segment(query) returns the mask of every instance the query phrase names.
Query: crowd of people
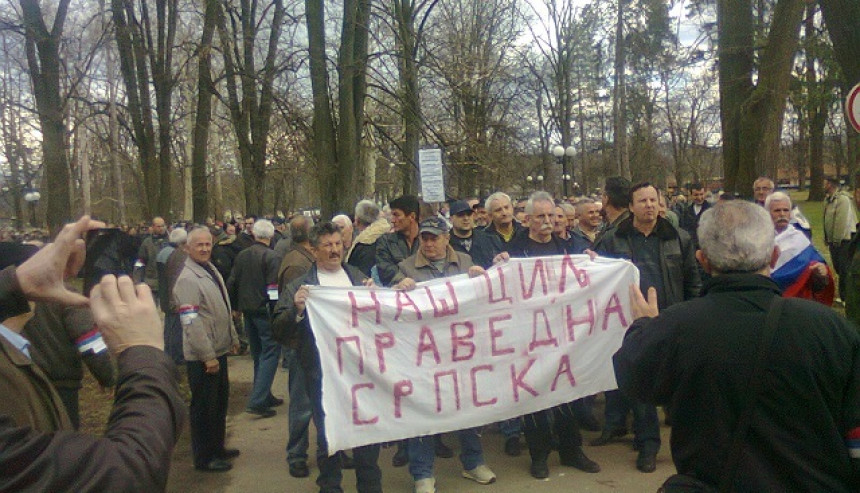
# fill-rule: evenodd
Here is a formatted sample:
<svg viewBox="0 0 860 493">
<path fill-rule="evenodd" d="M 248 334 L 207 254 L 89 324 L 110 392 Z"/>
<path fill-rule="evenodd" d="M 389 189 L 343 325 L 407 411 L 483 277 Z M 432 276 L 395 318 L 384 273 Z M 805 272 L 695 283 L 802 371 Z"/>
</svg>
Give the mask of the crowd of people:
<svg viewBox="0 0 860 493">
<path fill-rule="evenodd" d="M 8 268 L 0 274 L 1 341 L 10 372 L 1 373 L 0 388 L 28 399 L 0 404 L 0 490 L 89 490 L 135 480 L 163 489 L 170 452 L 183 420 L 170 366 L 185 366 L 191 394 L 189 417 L 194 467 L 204 472 L 227 472 L 240 451 L 226 447 L 226 417 L 230 384 L 228 355 L 250 351 L 255 375 L 245 412 L 264 420 L 286 402 L 273 394 L 272 386 L 279 364 L 289 371 L 286 458 L 291 476 L 309 477 L 310 422 L 315 427 L 317 482 L 321 493 L 341 492 L 343 468 L 354 469 L 359 493 L 383 491 L 378 443 L 330 454 L 323 419 L 322 368 L 305 308 L 310 286 L 379 286 L 409 291 L 422 281 L 464 274 L 475 276 L 510 258 L 576 254 L 627 259 L 639 269 L 640 284 L 630 287 L 635 321 L 613 361 L 620 389 L 606 392 L 604 415 L 596 416 L 594 395 L 499 423 L 506 455 L 519 456 L 523 436 L 534 479 L 549 477 L 548 455 L 557 451 L 561 465 L 597 474 L 602 468 L 585 454 L 580 428 L 601 432 L 589 445 L 603 446 L 632 432 L 638 471 L 653 473 L 661 443 L 658 405 L 673 428 L 672 456 L 679 473 L 666 483 L 667 492 L 691 480 L 736 491 L 858 491 L 860 487 L 860 336 L 853 325 L 828 307 L 840 296 L 850 317 L 860 312 L 860 252 L 857 248 L 855 204 L 836 179 L 828 179 L 823 230 L 832 264 L 811 244 L 809 223 L 789 197 L 764 176 L 754 182 L 754 203 L 711 192 L 697 183 L 670 198 L 654 184 L 610 177 L 596 196 L 558 199 L 543 190 L 517 200 L 500 191 L 482 199 L 467 197 L 434 207 L 406 194 L 383 206 L 364 199 L 352 211 L 329 218 L 236 216 L 229 222 L 168 225 L 162 217 L 154 218 L 141 239 L 132 277 L 105 276 L 88 301 L 63 284 L 63 276 L 80 263 L 80 238 L 86 230 L 102 226 L 86 218 L 66 228 L 52 244 L 5 257 Z M 83 486 L 39 473 L 52 465 L 48 449 L 64 447 L 60 454 L 110 453 L 127 445 L 141 430 L 154 433 L 144 441 L 151 477 L 144 481 L 140 467 L 124 460 L 131 451 L 119 453 L 111 465 L 130 472 L 113 480 L 98 470 L 92 483 Z M 84 361 L 104 387 L 117 385 L 116 408 L 144 407 L 136 418 L 114 411 L 104 440 L 57 432 L 77 427 L 77 395 Z M 434 457 L 453 457 L 453 452 L 438 435 L 413 437 L 398 443 L 392 465 L 409 467 L 416 493 L 435 493 Z M 457 430 L 463 478 L 482 484 L 494 483 L 497 477 L 483 455 L 480 429 Z M 49 276 L 51 296 L 27 284 Z M 772 339 L 758 335 L 771 326 L 780 328 Z M 155 316 L 156 304 L 165 315 L 161 324 Z M 70 469 L 79 459 L 55 467 Z M 129 322 L 133 334 L 121 330 Z"/>
</svg>

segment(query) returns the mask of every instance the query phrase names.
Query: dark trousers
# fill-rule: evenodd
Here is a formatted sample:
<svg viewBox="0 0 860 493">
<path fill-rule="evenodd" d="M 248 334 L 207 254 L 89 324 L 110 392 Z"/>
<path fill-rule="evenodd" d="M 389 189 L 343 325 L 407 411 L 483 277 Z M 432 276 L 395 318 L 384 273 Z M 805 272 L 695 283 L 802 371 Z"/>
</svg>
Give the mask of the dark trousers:
<svg viewBox="0 0 860 493">
<path fill-rule="evenodd" d="M 178 313 L 166 312 L 164 319 L 164 352 L 173 360 L 175 364 L 179 365 L 184 362 L 183 345 L 183 330 Z"/>
<path fill-rule="evenodd" d="M 192 448 L 195 467 L 202 467 L 222 453 L 224 449 L 226 429 L 226 419 L 228 403 L 229 387 L 227 356 L 218 356 L 219 366 L 218 374 L 206 374 L 203 362 L 195 361 L 187 361 L 188 382 L 192 394 L 190 408 L 190 421 Z"/>
<path fill-rule="evenodd" d="M 317 368 L 305 368 L 309 395 L 313 411 L 313 418 L 318 435 L 317 463 L 320 471 L 316 482 L 320 489 L 320 493 L 342 493 L 342 463 L 341 454 L 329 455 L 324 426 L 324 413 L 322 403 L 322 392 L 321 369 Z M 380 447 L 377 443 L 352 449 L 355 468 L 357 493 L 382 493 L 381 471 L 378 465 L 378 459 Z"/>
<path fill-rule="evenodd" d="M 573 401 L 552 408 L 548 410 L 538 412 L 523 416 L 523 430 L 532 460 L 546 460 L 551 450 L 551 444 L 553 432 L 557 435 L 559 447 L 559 454 L 562 459 L 571 458 L 576 451 L 582 444 L 582 438 L 576 418 Z"/>
<path fill-rule="evenodd" d="M 844 300 L 846 297 L 846 290 L 845 281 L 848 267 L 851 261 L 850 254 L 850 241 L 846 240 L 836 243 L 828 243 L 828 247 L 830 254 L 833 267 L 838 277 L 839 297 Z"/>
<path fill-rule="evenodd" d="M 632 410 L 634 417 L 634 444 L 641 453 L 656 454 L 659 450 L 661 444 L 659 419 L 657 413 L 656 406 L 631 399 L 618 390 L 605 392 L 606 403 L 605 412 L 605 428 L 610 431 L 626 427 L 627 414 Z"/>
</svg>

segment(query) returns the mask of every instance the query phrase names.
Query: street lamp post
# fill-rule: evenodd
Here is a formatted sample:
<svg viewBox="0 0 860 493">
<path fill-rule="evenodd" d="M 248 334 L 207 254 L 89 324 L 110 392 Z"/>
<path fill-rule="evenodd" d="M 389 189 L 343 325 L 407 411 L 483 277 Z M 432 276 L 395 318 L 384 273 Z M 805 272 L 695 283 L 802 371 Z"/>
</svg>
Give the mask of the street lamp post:
<svg viewBox="0 0 860 493">
<path fill-rule="evenodd" d="M 31 227 L 35 228 L 37 224 L 36 219 L 36 206 L 41 197 L 39 192 L 36 190 L 31 190 L 26 192 L 24 196 L 24 200 L 29 204 L 31 212 L 31 216 L 30 223 Z"/>
<path fill-rule="evenodd" d="M 561 174 L 563 185 L 563 195 L 567 198 L 569 195 L 569 183 L 573 180 L 575 175 L 573 167 L 571 165 L 571 173 L 568 175 L 567 168 L 567 161 L 575 155 L 575 148 L 571 145 L 566 148 L 561 145 L 555 145 L 551 150 L 552 154 L 556 157 L 561 167 L 562 175 Z"/>
</svg>

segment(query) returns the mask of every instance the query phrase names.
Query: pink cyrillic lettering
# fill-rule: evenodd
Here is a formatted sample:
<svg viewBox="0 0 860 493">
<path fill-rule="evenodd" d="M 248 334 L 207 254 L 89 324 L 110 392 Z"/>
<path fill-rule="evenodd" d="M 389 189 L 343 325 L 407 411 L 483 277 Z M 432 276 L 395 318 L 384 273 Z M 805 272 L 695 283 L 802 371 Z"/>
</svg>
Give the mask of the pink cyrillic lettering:
<svg viewBox="0 0 860 493">
<path fill-rule="evenodd" d="M 395 343 L 395 339 L 393 333 L 389 332 L 384 333 L 379 333 L 375 334 L 375 341 L 376 351 L 380 373 L 385 373 L 386 369 L 384 354 L 384 350 L 394 347 Z"/>
<path fill-rule="evenodd" d="M 580 288 L 588 287 L 590 281 L 587 270 L 577 268 L 573 260 L 569 255 L 565 255 L 562 261 L 561 271 L 559 283 L 559 293 L 564 293 L 566 288 L 567 276 L 567 271 L 570 269 Z"/>
<path fill-rule="evenodd" d="M 428 326 L 422 326 L 419 338 L 419 342 L 417 350 L 416 366 L 421 367 L 423 359 L 423 354 L 428 351 L 432 352 L 436 364 L 441 363 L 441 357 L 432 332 Z"/>
<path fill-rule="evenodd" d="M 465 321 L 467 322 L 459 322 L 451 324 L 450 328 L 452 345 L 452 361 L 463 361 L 471 359 L 475 353 L 476 347 L 472 340 L 475 334 L 473 322 Z M 466 333 L 462 335 L 459 334 L 457 328 L 459 326 L 465 327 Z M 466 348 L 466 354 L 460 354 L 460 348 Z"/>
<path fill-rule="evenodd" d="M 353 291 L 349 291 L 348 295 L 351 305 L 351 312 L 352 326 L 353 328 L 358 327 L 358 314 L 369 311 L 375 311 L 375 323 L 378 324 L 381 322 L 381 312 L 380 303 L 377 298 L 375 291 L 371 290 L 370 292 L 370 296 L 373 301 L 372 305 L 358 306 L 357 300 Z"/>
<path fill-rule="evenodd" d="M 411 380 L 401 380 L 403 381 L 396 382 L 393 389 L 394 401 L 394 410 L 395 418 L 402 418 L 402 407 L 401 407 L 403 398 L 410 396 L 413 392 L 413 385 Z"/>
<path fill-rule="evenodd" d="M 534 261 L 531 281 L 529 289 L 527 291 L 525 284 L 525 275 L 522 262 L 518 265 L 521 291 L 524 300 L 530 299 L 533 296 L 537 277 L 540 276 L 542 290 L 544 295 L 548 295 L 548 290 L 546 274 L 544 268 L 544 263 L 540 258 Z"/>
<path fill-rule="evenodd" d="M 486 365 L 480 365 L 472 368 L 470 372 L 472 392 L 472 400 L 475 407 L 481 407 L 495 404 L 498 400 L 495 396 L 489 400 L 481 401 L 478 396 L 477 373 L 480 371 L 493 371 L 493 366 L 488 364 Z"/>
<path fill-rule="evenodd" d="M 416 303 L 412 299 L 407 293 L 406 291 L 398 290 L 395 295 L 395 299 L 397 307 L 397 311 L 393 321 L 399 321 L 404 307 L 411 306 L 414 311 L 416 316 L 416 320 L 422 320 L 422 314 Z M 404 297 L 408 301 L 406 302 L 402 301 Z"/>
<path fill-rule="evenodd" d="M 434 308 L 434 317 L 439 318 L 450 315 L 454 315 L 458 313 L 458 301 L 455 290 L 451 282 L 445 282 L 450 299 L 440 298 L 435 298 L 429 287 L 425 287 L 425 291 Z"/>
<path fill-rule="evenodd" d="M 594 329 L 596 320 L 595 313 L 594 301 L 590 298 L 587 303 L 588 314 L 581 317 L 573 317 L 573 305 L 566 305 L 565 314 L 566 326 L 568 338 L 571 342 L 575 341 L 575 334 L 574 327 L 578 325 L 588 325 L 589 329 L 588 333 L 590 336 Z"/>
<path fill-rule="evenodd" d="M 500 329 L 496 329 L 496 323 L 511 320 L 512 316 L 509 312 L 508 314 L 496 316 L 489 318 L 489 326 L 491 338 L 491 347 L 493 356 L 497 356 L 514 353 L 515 349 L 513 347 L 501 348 L 497 347 L 497 340 L 503 336 L 503 331 Z"/>
<path fill-rule="evenodd" d="M 551 391 L 555 391 L 558 383 L 559 378 L 563 375 L 567 376 L 568 381 L 571 387 L 575 387 L 576 385 L 575 379 L 573 375 L 569 358 L 569 355 L 563 354 L 560 360 L 559 366 L 551 387 Z"/>
<path fill-rule="evenodd" d="M 538 392 L 524 381 L 526 375 L 536 360 L 537 359 L 531 358 L 524 369 L 518 373 L 516 371 L 515 364 L 510 364 L 510 372 L 512 383 L 514 398 L 515 402 L 519 402 L 519 389 L 521 388 L 536 397 L 539 395 Z"/>
<path fill-rule="evenodd" d="M 503 302 L 513 303 L 513 299 L 506 294 L 506 286 L 504 272 L 501 267 L 497 267 L 497 271 L 499 276 L 500 294 L 498 298 L 494 298 L 494 291 L 492 281 L 489 275 L 489 271 L 485 271 L 483 275 L 486 281 L 488 292 L 488 303 L 493 304 Z"/>
<path fill-rule="evenodd" d="M 352 416 L 354 425 L 363 425 L 376 424 L 379 420 L 379 416 L 375 416 L 369 419 L 361 419 L 359 415 L 359 404 L 357 398 L 357 394 L 358 390 L 366 388 L 371 390 L 375 387 L 373 383 L 362 383 L 353 385 L 351 392 L 352 400 Z"/>
<path fill-rule="evenodd" d="M 457 410 L 460 410 L 461 406 L 460 400 L 458 378 L 457 374 L 455 370 L 448 370 L 446 371 L 438 372 L 434 374 L 434 381 L 436 398 L 437 408 L 437 413 L 440 413 L 442 409 L 441 388 L 440 381 L 441 377 L 449 376 L 452 377 L 455 402 L 455 406 Z"/>
<path fill-rule="evenodd" d="M 344 361 L 343 348 L 345 344 L 355 344 L 355 350 L 352 354 L 357 357 L 359 373 L 362 374 L 364 369 L 363 362 L 363 356 L 361 348 L 359 336 L 347 336 L 343 337 L 337 337 L 336 340 L 338 363 L 339 371 L 342 376 L 344 368 Z"/>
<path fill-rule="evenodd" d="M 604 317 L 602 326 L 602 330 L 606 331 L 608 327 L 609 319 L 610 314 L 615 313 L 619 318 L 621 324 L 625 329 L 628 327 L 628 323 L 624 315 L 623 308 L 620 303 L 617 293 L 613 293 L 611 296 L 606 308 L 604 311 Z"/>
<path fill-rule="evenodd" d="M 529 352 L 532 352 L 536 348 L 542 346 L 549 346 L 558 347 L 558 340 L 553 334 L 546 314 L 543 309 L 538 309 L 534 311 L 533 318 L 533 333 L 532 340 L 529 344 Z M 539 315 L 543 320 L 543 324 L 547 338 L 543 340 L 538 340 L 538 319 Z"/>
</svg>

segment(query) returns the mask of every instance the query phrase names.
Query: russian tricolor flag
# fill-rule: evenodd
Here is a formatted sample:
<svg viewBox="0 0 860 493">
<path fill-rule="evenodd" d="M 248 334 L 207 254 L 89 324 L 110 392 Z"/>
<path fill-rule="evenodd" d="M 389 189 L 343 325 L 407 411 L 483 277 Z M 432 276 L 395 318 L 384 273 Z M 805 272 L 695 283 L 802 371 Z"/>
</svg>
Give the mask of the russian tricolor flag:
<svg viewBox="0 0 860 493">
<path fill-rule="evenodd" d="M 807 236 L 793 226 L 789 226 L 782 232 L 777 234 L 775 240 L 780 252 L 778 260 L 771 273 L 771 277 L 783 291 L 783 297 L 797 297 L 815 300 L 827 305 L 832 305 L 835 293 L 835 286 L 829 267 L 828 272 L 829 283 L 823 291 L 813 292 L 812 286 L 813 282 L 812 271 L 809 267 L 813 262 L 819 262 L 826 265 L 826 261 L 814 247 Z"/>
</svg>

